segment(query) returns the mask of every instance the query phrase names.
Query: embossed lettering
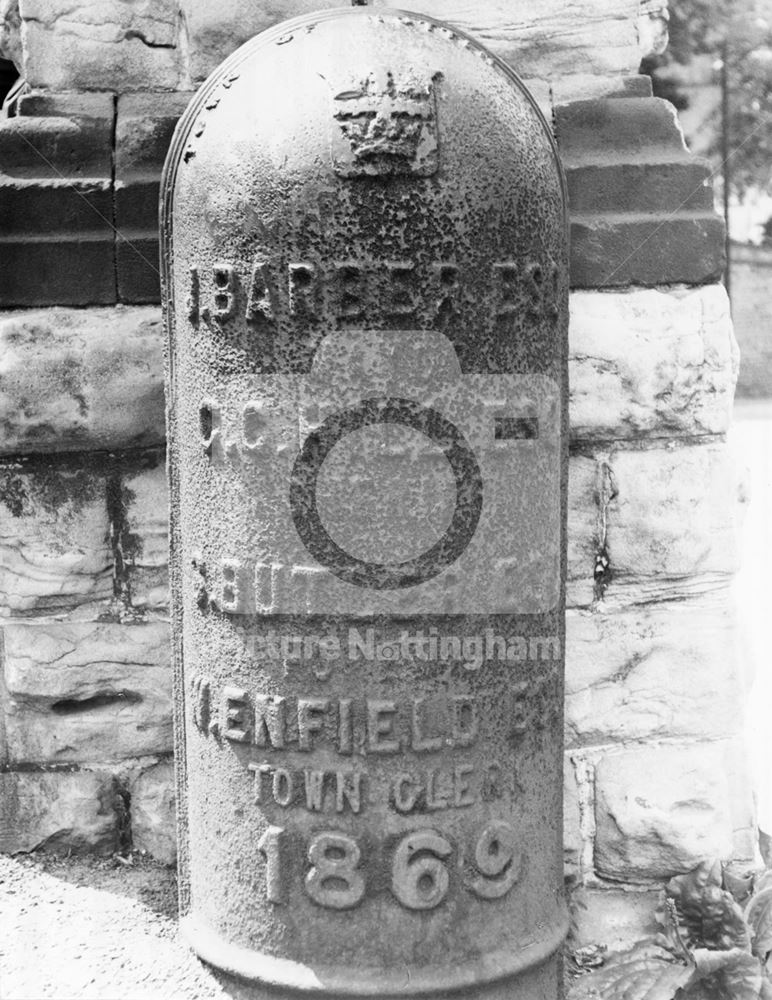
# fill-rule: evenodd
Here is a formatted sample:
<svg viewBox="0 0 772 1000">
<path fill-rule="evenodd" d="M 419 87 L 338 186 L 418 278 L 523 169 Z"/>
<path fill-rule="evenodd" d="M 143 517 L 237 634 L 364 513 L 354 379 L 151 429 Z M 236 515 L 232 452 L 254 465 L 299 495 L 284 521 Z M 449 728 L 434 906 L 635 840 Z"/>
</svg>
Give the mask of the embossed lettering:
<svg viewBox="0 0 772 1000">
<path fill-rule="evenodd" d="M 312 735 L 324 731 L 324 716 L 330 706 L 330 699 L 298 699 L 298 749 L 306 751 L 312 750 Z"/>
<path fill-rule="evenodd" d="M 223 693 L 225 704 L 225 717 L 224 734 L 228 739 L 239 742 L 244 742 L 249 739 L 250 729 L 248 719 L 247 693 L 244 689 L 229 686 L 224 689 Z"/>
<path fill-rule="evenodd" d="M 397 710 L 396 703 L 392 701 L 368 700 L 368 749 L 375 753 L 394 753 L 399 751 L 400 747 L 399 740 L 394 738 L 390 739 L 388 737 L 393 735 L 394 717 Z"/>
<path fill-rule="evenodd" d="M 361 860 L 361 851 L 355 840 L 347 835 L 332 831 L 318 834 L 311 842 L 308 849 L 308 859 L 312 867 L 306 876 L 305 883 L 306 890 L 311 899 L 321 906 L 336 909 L 349 909 L 359 904 L 365 893 L 365 884 L 363 876 L 357 869 Z"/>
<path fill-rule="evenodd" d="M 275 696 L 257 695 L 254 700 L 255 712 L 255 744 L 260 747 L 272 746 L 277 749 L 283 749 L 285 745 L 286 698 Z"/>
<path fill-rule="evenodd" d="M 274 311 L 271 299 L 269 283 L 269 269 L 266 261 L 259 259 L 254 264 L 250 280 L 245 318 L 247 322 L 272 321 L 274 317 Z"/>
<path fill-rule="evenodd" d="M 237 277 L 234 267 L 228 264 L 216 264 L 213 269 L 214 293 L 214 306 L 211 313 L 217 320 L 225 320 L 230 318 L 235 314 Z"/>
<path fill-rule="evenodd" d="M 397 847 L 392 870 L 392 890 L 397 899 L 408 909 L 423 910 L 436 908 L 446 897 L 449 885 L 449 875 L 444 861 L 453 852 L 450 843 L 437 831 L 427 829 L 413 832 L 405 836 Z"/>
</svg>

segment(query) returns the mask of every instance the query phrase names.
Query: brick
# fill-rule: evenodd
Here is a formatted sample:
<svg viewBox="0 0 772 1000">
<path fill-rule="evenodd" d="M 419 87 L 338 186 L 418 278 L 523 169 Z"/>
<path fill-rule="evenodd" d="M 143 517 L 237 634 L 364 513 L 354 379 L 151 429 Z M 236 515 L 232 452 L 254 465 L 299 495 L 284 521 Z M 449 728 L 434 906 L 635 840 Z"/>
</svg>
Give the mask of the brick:
<svg viewBox="0 0 772 1000">
<path fill-rule="evenodd" d="M 576 291 L 570 297 L 569 358 L 571 442 L 665 436 L 675 434 L 685 436 L 726 433 L 730 425 L 738 360 L 726 292 L 721 284 L 696 289 L 666 290 L 629 289 L 621 292 Z"/>
<path fill-rule="evenodd" d="M 98 231 L 70 233 L 56 232 L 41 235 L 0 237 L 0 259 L 11 263 L 0 268 L 0 308 L 58 305 L 84 306 L 115 303 L 116 297 L 113 233 Z"/>
<path fill-rule="evenodd" d="M 511 65 L 521 76 L 550 78 L 569 73 L 597 73 L 602 75 L 637 72 L 642 56 L 638 43 L 637 22 L 639 11 L 639 0 L 581 0 L 568 6 L 561 0 L 529 0 L 513 7 L 509 0 L 493 0 L 484 4 L 475 3 L 471 0 L 414 0 L 410 10 L 435 17 L 470 34 Z M 400 8 L 402 0 L 375 0 L 374 7 Z"/>
<path fill-rule="evenodd" d="M 552 102 L 556 106 L 579 101 L 594 100 L 598 98 L 652 97 L 652 79 L 645 75 L 603 75 L 588 73 L 576 73 L 555 77 L 552 82 Z"/>
<path fill-rule="evenodd" d="M 111 91 L 100 92 L 96 91 L 86 92 L 76 91 L 61 93 L 53 93 L 49 91 L 30 91 L 21 95 L 18 100 L 17 115 L 25 117 L 52 117 L 101 119 L 111 122 L 114 114 L 115 96 Z"/>
<path fill-rule="evenodd" d="M 28 772 L 0 774 L 0 852 L 9 853 L 43 850 L 84 852 L 108 855 L 118 848 L 118 804 L 112 777 L 99 772 L 75 771 L 71 772 Z"/>
<path fill-rule="evenodd" d="M 34 763 L 90 762 L 98 763 L 172 751 L 171 670 L 169 664 L 169 632 L 166 623 L 128 625 L 94 622 L 50 623 L 33 622 L 4 626 L 4 672 L 7 757 L 12 766 Z"/>
<path fill-rule="evenodd" d="M 108 600 L 112 595 L 112 553 L 108 541 L 109 528 L 104 480 L 97 472 L 79 468 L 71 469 L 4 467 L 0 474 L 0 617 L 36 613 L 61 613 L 86 604 Z"/>
<path fill-rule="evenodd" d="M 615 213 L 589 215 L 575 214 L 571 217 L 570 279 L 572 288 L 601 288 L 634 285 L 652 286 L 666 284 L 708 284 L 719 280 L 725 268 L 723 220 L 712 213 L 683 213 L 673 216 Z"/>
<path fill-rule="evenodd" d="M 718 591 L 678 601 L 654 603 L 632 608 L 609 610 L 602 604 L 590 610 L 568 610 L 566 624 L 566 693 L 565 712 L 566 740 L 568 747 L 638 740 L 650 737 L 680 737 L 711 738 L 737 734 L 743 725 L 744 684 L 741 674 L 740 639 L 736 611 L 728 587 Z"/>
<path fill-rule="evenodd" d="M 74 5 L 66 0 L 20 0 L 24 46 L 24 75 L 31 87 L 57 91 L 104 90 L 120 91 L 157 89 L 172 90 L 178 85 L 180 74 L 180 55 L 177 45 L 178 6 L 175 0 L 102 0 L 86 5 Z"/>
<path fill-rule="evenodd" d="M 113 237 L 111 225 L 113 210 L 113 196 L 109 179 L 101 180 L 78 181 L 38 178 L 12 178 L 0 176 L 0 215 L 2 219 L 3 237 L 13 235 L 19 238 L 33 234 L 48 235 L 51 241 L 70 238 L 76 233 L 93 234 L 105 242 L 112 242 Z"/>
<path fill-rule="evenodd" d="M 174 768 L 172 762 L 164 761 L 144 770 L 129 784 L 132 845 L 135 850 L 145 851 L 163 864 L 171 865 L 175 863 L 177 854 Z"/>
<path fill-rule="evenodd" d="M 116 175 L 120 180 L 132 176 L 159 178 L 177 121 L 195 94 L 191 90 L 175 93 L 162 93 L 122 94 L 118 96 L 115 139 L 115 161 Z"/>
<path fill-rule="evenodd" d="M 605 212 L 653 213 L 662 216 L 678 213 L 698 213 L 713 215 L 713 195 L 710 165 L 707 161 L 696 159 L 664 161 L 653 163 L 638 162 L 599 164 L 565 165 L 569 200 L 572 216 L 582 222 L 586 217 Z"/>
<path fill-rule="evenodd" d="M 630 97 L 625 99 L 615 98 L 599 98 L 556 105 L 554 114 L 556 135 L 562 158 L 567 165 L 630 162 L 671 162 L 679 158 L 687 160 L 689 156 L 674 106 L 663 99 L 646 97 Z"/>
<path fill-rule="evenodd" d="M 145 470 L 124 480 L 123 488 L 125 501 L 125 534 L 130 544 L 124 546 L 124 558 L 127 564 L 130 601 L 133 607 L 148 610 L 166 609 L 169 604 L 168 558 L 169 554 L 168 526 L 169 504 L 166 468 L 162 463 L 153 468 Z"/>
<path fill-rule="evenodd" d="M 116 245 L 117 295 L 119 302 L 130 304 L 154 304 L 160 302 L 159 246 L 157 227 L 150 230 L 138 230 L 127 228 L 120 230 Z"/>
<path fill-rule="evenodd" d="M 0 350 L 4 365 L 0 380 L 0 424 L 3 430 L 0 454 L 137 448 L 163 443 L 165 436 L 163 376 L 163 333 L 160 313 L 157 309 L 120 307 L 83 310 L 64 309 L 17 311 L 0 315 Z"/>
<path fill-rule="evenodd" d="M 17 177 L 85 179 L 90 178 L 110 179 L 112 168 L 112 134 L 113 120 L 111 115 L 99 118 L 79 117 L 22 117 L 0 118 L 0 174 Z"/>
<path fill-rule="evenodd" d="M 730 785 L 739 776 L 727 770 L 727 746 L 713 742 L 687 745 L 660 745 L 640 747 L 604 757 L 596 768 L 596 822 L 595 865 L 597 874 L 612 881 L 645 883 L 688 871 L 707 858 L 727 860 L 732 857 L 734 823 Z"/>
</svg>

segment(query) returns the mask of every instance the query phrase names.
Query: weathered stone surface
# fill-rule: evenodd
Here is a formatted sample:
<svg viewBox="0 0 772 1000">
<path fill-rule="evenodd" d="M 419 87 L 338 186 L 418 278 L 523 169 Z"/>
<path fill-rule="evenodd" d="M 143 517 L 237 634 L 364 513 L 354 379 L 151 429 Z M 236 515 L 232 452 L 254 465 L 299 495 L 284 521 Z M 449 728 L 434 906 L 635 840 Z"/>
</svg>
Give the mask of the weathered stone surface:
<svg viewBox="0 0 772 1000">
<path fill-rule="evenodd" d="M 112 555 L 108 538 L 109 528 L 104 480 L 96 473 L 83 469 L 56 469 L 40 465 L 31 467 L 11 466 L 0 470 L 0 616 L 61 612 L 91 601 L 108 599 L 112 594 Z"/>
<path fill-rule="evenodd" d="M 732 453 L 723 441 L 685 446 L 673 440 L 668 446 L 643 450 L 614 449 L 609 459 L 614 494 L 607 507 L 607 546 L 611 564 L 612 581 L 608 591 L 613 591 L 614 583 L 650 577 L 662 583 L 668 579 L 714 573 L 733 574 L 739 566 L 738 536 L 740 523 L 741 484 Z"/>
<path fill-rule="evenodd" d="M 689 156 L 673 106 L 657 98 L 598 99 L 555 105 L 556 134 L 569 181 L 571 212 L 571 283 L 574 288 L 685 283 L 702 284 L 719 280 L 723 269 L 723 223 L 713 211 L 709 183 L 709 166 Z"/>
<path fill-rule="evenodd" d="M 655 916 L 660 899 L 660 891 L 582 887 L 571 894 L 572 924 L 570 947 L 577 948 L 592 945 L 605 945 L 609 952 L 624 951 L 634 944 L 656 935 L 660 929 Z"/>
<path fill-rule="evenodd" d="M 160 174 L 176 123 L 192 96 L 190 92 L 162 94 L 124 94 L 118 98 L 115 143 L 115 215 L 116 227 L 121 235 L 116 248 L 118 293 L 119 301 L 135 303 L 160 301 L 160 283 L 158 269 L 158 206 Z"/>
<path fill-rule="evenodd" d="M 609 613 L 602 604 L 590 611 L 567 612 L 566 737 L 568 745 L 589 745 L 656 737 L 716 737 L 736 734 L 742 726 L 743 680 L 740 674 L 739 634 L 735 609 L 728 589 L 681 601 L 655 603 Z"/>
<path fill-rule="evenodd" d="M 602 492 L 604 487 L 603 468 L 594 457 L 576 455 L 569 459 L 567 538 L 567 607 L 585 607 L 592 603 L 594 595 L 594 571 L 603 533 L 600 517 Z"/>
<path fill-rule="evenodd" d="M 10 763 L 89 761 L 93 763 L 171 751 L 172 738 L 171 705 L 171 673 L 169 665 L 169 635 L 166 623 L 125 626 L 116 624 L 87 622 L 65 623 L 35 623 L 6 625 L 4 629 L 5 652 L 3 669 L 7 700 L 5 705 L 7 752 Z"/>
<path fill-rule="evenodd" d="M 117 848 L 118 811 L 122 806 L 116 794 L 112 777 L 98 772 L 75 771 L 71 772 L 13 772 L 0 774 L 0 852 L 11 853 L 20 851 L 27 852 L 40 849 L 81 851 L 107 855 Z"/>
<path fill-rule="evenodd" d="M 158 861 L 170 865 L 175 863 L 177 850 L 176 830 L 174 768 L 171 762 L 165 761 L 157 764 L 141 772 L 129 785 L 132 843 L 133 849 L 146 851 Z"/>
<path fill-rule="evenodd" d="M 0 217 L 3 221 L 3 237 L 13 234 L 20 240 L 26 235 L 50 240 L 61 239 L 64 243 L 84 234 L 100 238 L 105 245 L 112 243 L 113 235 L 109 222 L 112 215 L 112 191 L 109 178 L 90 181 L 62 181 L 58 179 L 34 178 L 13 178 L 0 176 Z M 41 291 L 40 296 L 45 298 L 48 293 Z"/>
<path fill-rule="evenodd" d="M 533 0 L 513 6 L 508 0 L 491 0 L 483 4 L 470 0 L 415 0 L 410 9 L 443 20 L 475 37 L 508 63 L 522 76 L 550 77 L 572 73 L 637 73 L 642 56 L 638 41 L 637 22 L 640 4 L 637 0 L 584 0 L 568 5 L 560 0 Z M 375 0 L 372 6 L 400 8 L 400 0 Z"/>
<path fill-rule="evenodd" d="M 125 178 L 128 174 L 159 178 L 176 123 L 194 94 L 190 91 L 170 93 L 144 93 L 122 94 L 118 97 L 115 138 L 115 164 L 117 178 Z"/>
<path fill-rule="evenodd" d="M 651 286 L 676 283 L 707 284 L 719 281 L 725 267 L 723 220 L 711 212 L 684 213 L 668 217 L 635 213 L 573 214 L 571 221 L 571 283 L 573 288 L 600 288 L 633 285 Z"/>
<path fill-rule="evenodd" d="M 669 102 L 659 98 L 642 97 L 600 98 L 555 105 L 555 130 L 562 157 L 566 164 L 575 167 L 583 165 L 634 162 L 663 162 L 686 161 L 690 158 L 678 120 L 676 109 Z"/>
<path fill-rule="evenodd" d="M 724 285 L 712 285 L 697 289 L 666 290 L 630 290 L 623 292 L 573 292 L 570 302 L 570 421 L 572 440 L 600 438 L 606 440 L 670 434 L 693 435 L 726 433 L 730 423 L 738 357 Z"/>
<path fill-rule="evenodd" d="M 693 744 L 685 746 L 669 745 L 644 746 L 604 757 L 596 768 L 596 818 L 595 867 L 599 876 L 612 880 L 633 883 L 665 878 L 692 869 L 704 858 L 728 859 L 732 856 L 734 824 L 729 784 L 737 778 L 727 770 L 726 746 L 719 742 Z"/>
<path fill-rule="evenodd" d="M 570 757 L 567 753 L 564 757 L 563 829 L 564 870 L 566 877 L 578 878 L 584 845 L 581 829 L 581 816 L 579 800 L 579 787 L 575 767 Z"/>
<path fill-rule="evenodd" d="M 0 237 L 0 258 L 11 263 L 0 270 L 0 308 L 54 305 L 94 305 L 115 303 L 116 289 L 113 257 L 114 243 L 112 235 L 98 231 L 71 233 L 55 232 L 44 235 Z"/>
<path fill-rule="evenodd" d="M 154 468 L 145 470 L 124 480 L 125 511 L 125 533 L 128 551 L 123 551 L 129 575 L 129 598 L 133 607 L 145 609 L 167 609 L 169 602 L 168 557 L 168 526 L 169 508 L 167 478 L 165 466 L 162 462 Z"/>
<path fill-rule="evenodd" d="M 116 244 L 115 252 L 117 281 L 117 297 L 119 302 L 131 304 L 146 304 L 157 303 L 160 299 L 160 274 L 158 266 L 158 238 L 157 231 L 137 230 L 128 228 L 120 234 Z"/>
<path fill-rule="evenodd" d="M 177 41 L 177 0 L 100 0 L 87 4 L 73 4 L 64 0 L 20 0 L 25 77 L 31 86 L 63 91 L 72 90 L 145 90 L 154 87 L 160 90 L 174 90 L 179 83 L 180 63 Z"/>
<path fill-rule="evenodd" d="M 652 82 L 650 76 L 640 75 L 601 75 L 581 72 L 553 77 L 551 86 L 553 106 L 579 101 L 592 100 L 609 97 L 652 97 Z"/>
<path fill-rule="evenodd" d="M 21 24 L 18 4 L 19 0 L 0 0 L 0 58 L 10 61 L 19 69 L 22 64 Z"/>
<path fill-rule="evenodd" d="M 31 90 L 20 95 L 17 104 L 17 115 L 25 117 L 59 117 L 79 119 L 100 119 L 111 124 L 115 111 L 115 94 L 108 91 L 92 91 L 88 92 L 74 91 L 60 93 Z"/>
<path fill-rule="evenodd" d="M 0 454 L 141 447 L 162 442 L 165 437 L 161 317 L 155 308 L 68 310 L 63 309 L 0 313 L 0 426 L 3 430 Z"/>
<path fill-rule="evenodd" d="M 190 77 L 195 84 L 201 82 L 235 49 L 254 35 L 286 19 L 327 8 L 340 7 L 339 0 L 222 0 L 214 6 L 206 0 L 180 0 L 188 55 Z"/>
<path fill-rule="evenodd" d="M 110 178 L 111 172 L 111 146 L 113 120 L 112 113 L 106 116 L 40 117 L 20 116 L 0 119 L 0 174 L 12 177 L 26 177 L 62 179 Z"/>
</svg>

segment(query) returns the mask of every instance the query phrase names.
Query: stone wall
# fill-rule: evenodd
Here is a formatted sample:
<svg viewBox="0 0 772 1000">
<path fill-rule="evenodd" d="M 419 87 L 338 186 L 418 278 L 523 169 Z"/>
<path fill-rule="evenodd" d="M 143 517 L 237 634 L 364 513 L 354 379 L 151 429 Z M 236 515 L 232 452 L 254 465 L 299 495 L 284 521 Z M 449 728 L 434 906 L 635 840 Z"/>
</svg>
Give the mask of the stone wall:
<svg viewBox="0 0 772 1000">
<path fill-rule="evenodd" d="M 504 1 L 416 0 L 412 6 L 472 31 L 524 74 L 555 129 L 569 184 L 572 229 L 570 359 L 571 419 L 564 855 L 574 899 L 578 942 L 626 943 L 649 927 L 661 881 L 708 858 L 743 859 L 754 855 L 754 816 L 741 743 L 743 688 L 729 585 L 737 566 L 737 521 L 742 498 L 726 441 L 738 360 L 721 274 L 723 229 L 713 212 L 707 165 L 688 156 L 672 107 L 651 97 L 648 81 L 636 75 L 643 39 L 661 44 L 660 4 L 635 0 L 525 1 L 514 16 Z M 195 85 L 240 41 L 274 21 L 321 3 L 170 0 L 159 2 L 20 0 L 22 61 L 29 88 L 0 125 L 0 204 L 4 265 L 0 273 L 0 420 L 3 424 L 0 563 L 3 668 L 0 683 L 0 848 L 8 851 L 64 846 L 108 852 L 131 844 L 169 860 L 173 852 L 164 425 L 155 207 L 161 165 L 174 123 Z"/>
</svg>

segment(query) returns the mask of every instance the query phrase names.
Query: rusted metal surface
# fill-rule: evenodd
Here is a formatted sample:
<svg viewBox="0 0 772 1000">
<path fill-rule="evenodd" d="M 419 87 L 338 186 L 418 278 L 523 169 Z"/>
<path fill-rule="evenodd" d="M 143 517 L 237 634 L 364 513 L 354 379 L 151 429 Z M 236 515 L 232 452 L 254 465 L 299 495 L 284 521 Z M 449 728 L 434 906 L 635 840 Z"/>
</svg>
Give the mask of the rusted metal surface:
<svg viewBox="0 0 772 1000">
<path fill-rule="evenodd" d="M 565 555 L 567 248 L 564 184 L 549 129 L 519 80 L 474 42 L 424 17 L 360 10 L 329 12 L 285 23 L 240 48 L 205 84 L 178 127 L 164 178 L 162 220 L 165 303 L 169 335 L 168 384 L 181 871 L 185 934 L 203 958 L 254 984 L 255 996 L 282 987 L 334 996 L 462 995 L 547 1000 L 558 996 L 558 954 L 566 926 L 561 892 L 563 587 Z"/>
</svg>

